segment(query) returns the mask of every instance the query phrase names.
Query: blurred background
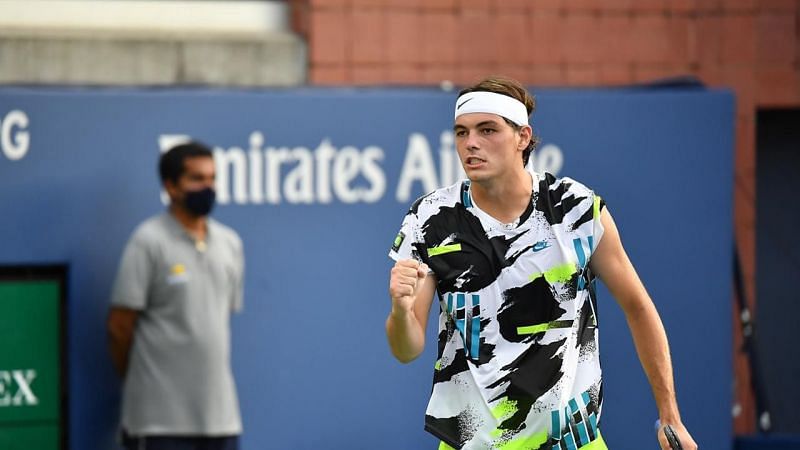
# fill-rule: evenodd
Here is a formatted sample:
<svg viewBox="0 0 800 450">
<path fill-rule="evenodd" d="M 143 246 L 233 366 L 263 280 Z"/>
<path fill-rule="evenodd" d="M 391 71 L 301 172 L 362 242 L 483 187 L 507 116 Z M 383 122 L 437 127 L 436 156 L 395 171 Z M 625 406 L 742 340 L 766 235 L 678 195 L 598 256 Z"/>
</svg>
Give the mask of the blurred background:
<svg viewBox="0 0 800 450">
<path fill-rule="evenodd" d="M 55 347 L 49 351 L 54 380 L 52 409 L 41 417 L 0 404 L 0 436 L 37 419 L 54 421 L 59 448 L 113 448 L 120 389 L 105 355 L 103 323 L 111 280 L 124 243 L 135 225 L 161 208 L 154 162 L 167 141 L 189 135 L 206 141 L 218 150 L 218 168 L 239 170 L 221 157 L 254 147 L 318 149 L 328 139 L 336 149 L 379 147 L 388 178 L 380 199 L 368 201 L 369 180 L 357 179 L 352 202 L 343 190 L 330 200 L 262 202 L 235 192 L 237 180 L 229 181 L 230 199 L 221 201 L 220 219 L 240 230 L 249 249 L 245 314 L 234 319 L 234 362 L 245 421 L 244 448 L 376 448 L 330 438 L 335 430 L 376 428 L 374 421 L 340 423 L 315 435 L 318 410 L 297 407 L 296 414 L 263 411 L 288 407 L 292 401 L 317 401 L 356 415 L 364 395 L 314 387 L 291 395 L 257 385 L 291 381 L 298 375 L 275 368 L 305 362 L 296 353 L 311 351 L 315 376 L 300 376 L 304 383 L 335 381 L 356 390 L 359 368 L 312 353 L 319 336 L 303 336 L 296 321 L 308 312 L 289 299 L 314 306 L 297 285 L 306 281 L 281 274 L 321 269 L 312 262 L 284 257 L 309 235 L 327 224 L 331 233 L 367 233 L 367 242 L 345 245 L 323 233 L 317 247 L 331 245 L 317 264 L 350 255 L 355 269 L 370 264 L 368 288 L 346 308 L 362 309 L 368 332 L 346 331 L 353 358 L 370 358 L 357 346 L 375 350 L 375 369 L 412 396 L 389 396 L 373 411 L 400 410 L 381 433 L 395 441 L 377 448 L 429 448 L 436 443 L 422 434 L 422 419 L 433 358 L 404 367 L 390 360 L 382 335 L 387 260 L 382 257 L 410 200 L 458 173 L 446 155 L 451 103 L 458 89 L 493 73 L 514 77 L 538 93 L 540 121 L 534 115 L 534 127 L 551 146 L 551 159 L 535 166 L 577 178 L 605 193 L 612 208 L 632 195 L 613 180 L 632 176 L 653 181 L 651 195 L 675 196 L 675 208 L 693 220 L 677 248 L 645 249 L 646 236 L 625 241 L 633 255 L 641 251 L 647 285 L 652 257 L 652 279 L 675 276 L 670 261 L 697 268 L 698 284 L 713 283 L 710 297 L 690 299 L 665 318 L 671 340 L 686 341 L 674 353 L 703 350 L 709 360 L 679 362 L 710 386 L 707 401 L 726 414 L 712 418 L 724 439 L 699 443 L 704 448 L 800 448 L 800 424 L 794 409 L 800 397 L 800 361 L 791 333 L 800 308 L 793 282 L 800 267 L 800 243 L 793 239 L 800 166 L 800 2 L 793 0 L 303 0 L 278 1 L 0 0 L 0 232 L 0 279 L 12 282 L 34 278 L 58 279 L 52 319 L 35 321 Z M 419 174 L 406 196 L 395 191 L 420 140 L 425 139 L 441 177 L 430 182 Z M 0 349 L 0 380 L 25 378 L 11 362 L 30 349 Z M 21 313 L 14 292 L 0 290 L 5 317 L 43 317 L 47 311 Z M 270 441 L 271 426 L 306 436 L 290 446 L 289 433 Z M 708 252 L 681 258 L 681 246 L 708 246 Z M 607 378 L 616 346 L 603 339 Z M 722 231 L 703 241 L 700 230 L 712 226 Z M 620 217 L 634 228 L 639 210 Z M 603 418 L 616 421 L 611 400 Z M 631 397 L 650 396 L 646 384 Z M 697 304 L 711 297 L 723 299 L 710 306 Z M 17 333 L 6 320 L 0 333 Z M 18 392 L 9 380 L 0 392 Z M 260 340 L 272 342 L 268 347 L 248 346 Z M 686 401 L 702 417 L 702 405 Z M 690 338 L 675 337 L 681 326 Z M 49 161 L 35 163 L 36 151 Z M 281 321 L 265 331 L 264 322 Z M 726 374 L 718 380 L 703 372 Z M 616 431 L 626 424 L 605 424 Z"/>
</svg>

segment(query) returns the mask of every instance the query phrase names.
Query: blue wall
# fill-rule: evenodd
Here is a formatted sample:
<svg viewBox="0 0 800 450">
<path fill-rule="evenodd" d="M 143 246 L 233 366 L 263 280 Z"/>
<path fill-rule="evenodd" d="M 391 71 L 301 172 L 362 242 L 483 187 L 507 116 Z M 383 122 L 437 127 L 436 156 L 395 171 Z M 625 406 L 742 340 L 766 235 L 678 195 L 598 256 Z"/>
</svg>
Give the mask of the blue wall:
<svg viewBox="0 0 800 450">
<path fill-rule="evenodd" d="M 431 344 L 417 361 L 405 367 L 391 359 L 382 327 L 388 310 L 387 275 L 392 262 L 385 256 L 411 200 L 451 177 L 449 164 L 439 162 L 443 132 L 445 155 L 454 158 L 448 139 L 455 94 L 423 89 L 302 89 L 270 91 L 45 89 L 4 88 L 0 90 L 0 151 L 0 264 L 68 263 L 69 269 L 70 442 L 73 449 L 110 449 L 117 418 L 120 386 L 107 357 L 104 324 L 110 287 L 124 243 L 137 223 L 163 209 L 155 167 L 160 147 L 174 135 L 190 135 L 218 148 L 219 159 L 242 157 L 243 173 L 219 169 L 223 203 L 214 216 L 238 229 L 245 243 L 247 263 L 245 312 L 233 319 L 233 359 L 245 424 L 243 449 L 384 449 L 435 448 L 436 442 L 421 430 L 436 349 Z M 627 249 L 662 314 L 671 342 L 677 387 L 684 420 L 702 447 L 731 448 L 731 361 L 730 301 L 733 98 L 727 91 L 675 90 L 540 90 L 533 122 L 544 143 L 537 165 L 580 180 L 602 194 L 614 214 Z M 653 423 L 657 412 L 621 312 L 605 289 L 600 291 L 600 335 L 605 378 L 604 435 L 612 448 L 654 448 Z M 409 196 L 397 194 L 402 176 L 414 181 Z M 290 161 L 276 164 L 284 154 Z"/>
</svg>

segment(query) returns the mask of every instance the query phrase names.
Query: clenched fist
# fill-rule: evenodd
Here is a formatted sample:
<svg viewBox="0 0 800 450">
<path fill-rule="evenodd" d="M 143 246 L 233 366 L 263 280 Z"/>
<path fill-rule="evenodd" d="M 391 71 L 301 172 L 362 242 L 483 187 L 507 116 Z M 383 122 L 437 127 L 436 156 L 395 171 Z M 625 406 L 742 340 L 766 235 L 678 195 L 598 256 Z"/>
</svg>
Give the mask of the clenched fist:
<svg viewBox="0 0 800 450">
<path fill-rule="evenodd" d="M 410 311 L 413 307 L 416 295 L 423 282 L 427 275 L 428 270 L 428 266 L 414 259 L 398 260 L 391 271 L 389 290 L 393 310 Z"/>
</svg>

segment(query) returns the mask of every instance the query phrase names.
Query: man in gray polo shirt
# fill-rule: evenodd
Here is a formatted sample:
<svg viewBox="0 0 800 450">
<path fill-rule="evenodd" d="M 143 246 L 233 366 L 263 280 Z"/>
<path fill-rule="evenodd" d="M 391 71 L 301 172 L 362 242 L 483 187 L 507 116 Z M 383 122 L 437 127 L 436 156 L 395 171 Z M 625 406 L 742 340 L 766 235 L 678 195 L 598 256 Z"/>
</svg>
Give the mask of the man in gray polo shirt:
<svg viewBox="0 0 800 450">
<path fill-rule="evenodd" d="M 238 401 L 230 364 L 230 312 L 241 309 L 244 265 L 242 242 L 235 231 L 207 217 L 213 205 L 215 169 L 211 151 L 203 145 L 195 142 L 176 146 L 161 156 L 159 168 L 162 183 L 171 200 L 168 211 L 145 221 L 135 230 L 124 251 L 113 289 L 108 324 L 112 361 L 124 380 L 121 425 L 125 449 L 172 450 L 236 450 L 242 429 Z"/>
</svg>

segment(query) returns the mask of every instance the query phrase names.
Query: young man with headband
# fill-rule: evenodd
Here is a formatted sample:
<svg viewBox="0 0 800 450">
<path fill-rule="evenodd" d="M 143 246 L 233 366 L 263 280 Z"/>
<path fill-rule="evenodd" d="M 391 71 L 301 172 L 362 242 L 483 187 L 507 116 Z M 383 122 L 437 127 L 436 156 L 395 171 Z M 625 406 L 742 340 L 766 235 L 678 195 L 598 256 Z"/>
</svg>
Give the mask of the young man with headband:
<svg viewBox="0 0 800 450">
<path fill-rule="evenodd" d="M 423 352 L 428 315 L 435 292 L 440 296 L 438 351 L 432 391 L 424 428 L 442 441 L 439 449 L 607 449 L 598 426 L 602 404 L 602 384 L 596 322 L 595 276 L 605 283 L 625 313 L 642 364 L 653 389 L 662 426 L 672 425 L 685 449 L 698 448 L 681 422 L 676 402 L 667 339 L 657 311 L 622 247 L 616 226 L 601 197 L 573 179 L 534 174 L 524 169 L 537 140 L 528 122 L 535 101 L 519 82 L 491 77 L 461 92 L 456 102 L 454 130 L 457 150 L 468 179 L 417 199 L 406 216 L 389 255 L 396 261 L 390 276 L 391 312 L 385 325 L 390 346 L 395 358 L 408 363 Z M 671 448 L 662 432 L 657 436 L 662 450 Z"/>
</svg>

